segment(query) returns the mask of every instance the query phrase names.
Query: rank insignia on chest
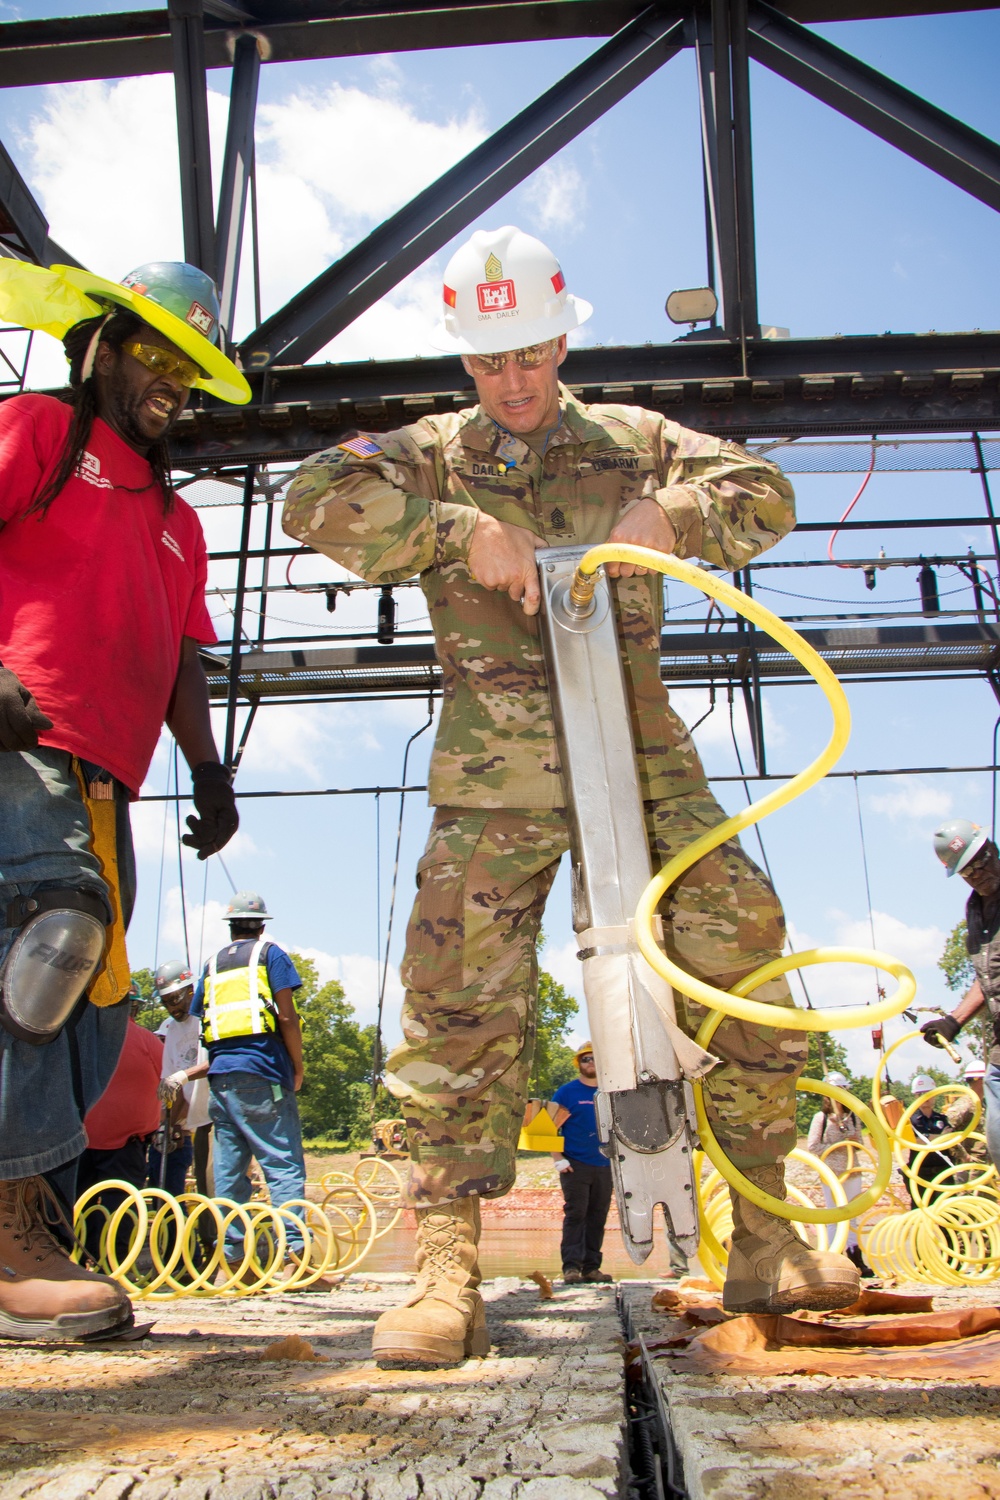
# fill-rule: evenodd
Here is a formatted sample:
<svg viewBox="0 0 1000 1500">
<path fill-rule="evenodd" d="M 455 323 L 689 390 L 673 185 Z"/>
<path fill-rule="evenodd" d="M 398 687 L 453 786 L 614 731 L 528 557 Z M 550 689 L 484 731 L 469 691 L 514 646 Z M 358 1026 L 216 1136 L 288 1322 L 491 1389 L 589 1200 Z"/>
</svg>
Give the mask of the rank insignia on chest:
<svg viewBox="0 0 1000 1500">
<path fill-rule="evenodd" d="M 551 512 L 551 525 L 554 530 L 564 530 L 566 525 L 566 521 L 564 513 L 557 507 Z"/>
<path fill-rule="evenodd" d="M 371 458 L 382 455 L 384 451 L 374 439 L 365 435 L 359 435 L 341 442 L 338 447 L 342 450 L 360 458 Z"/>
</svg>

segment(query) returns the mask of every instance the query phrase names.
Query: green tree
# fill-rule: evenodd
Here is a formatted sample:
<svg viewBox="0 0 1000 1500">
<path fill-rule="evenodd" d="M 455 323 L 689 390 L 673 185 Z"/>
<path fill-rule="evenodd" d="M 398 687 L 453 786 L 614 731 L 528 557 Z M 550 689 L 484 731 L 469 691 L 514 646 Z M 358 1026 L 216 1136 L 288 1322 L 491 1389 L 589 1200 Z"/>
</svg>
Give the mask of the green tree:
<svg viewBox="0 0 1000 1500">
<path fill-rule="evenodd" d="M 966 947 L 967 924 L 964 919 L 951 930 L 937 966 L 944 972 L 946 984 L 951 991 L 963 994 L 970 988 L 975 978 L 975 972 Z M 984 1006 L 977 1017 L 966 1025 L 962 1038 L 977 1058 L 987 1062 L 993 1043 L 993 1024 L 988 1008 Z"/>
<path fill-rule="evenodd" d="M 844 1045 L 831 1033 L 824 1034 L 812 1031 L 808 1033 L 808 1049 L 807 1062 L 803 1072 L 804 1077 L 822 1080 L 827 1072 L 839 1071 L 854 1082 L 851 1077 Z M 819 1096 L 799 1090 L 796 1097 L 796 1128 L 800 1137 L 808 1132 L 809 1125 L 819 1106 Z M 852 1089 L 867 1101 L 870 1097 L 871 1079 L 858 1082 L 866 1082 L 868 1086 L 867 1094 Z"/>
<path fill-rule="evenodd" d="M 944 972 L 946 985 L 952 992 L 963 993 L 971 986 L 975 976 L 973 966 L 966 947 L 967 924 L 964 919 L 954 927 L 949 935 L 941 956 L 938 961 L 938 967 Z"/>
<path fill-rule="evenodd" d="M 155 1032 L 162 1022 L 167 1016 L 167 1012 L 156 996 L 154 986 L 154 973 L 148 967 L 131 971 L 131 978 L 138 988 L 141 996 L 141 1004 L 136 1018 L 139 1024 L 148 1029 Z"/>
<path fill-rule="evenodd" d="M 575 1076 L 574 1050 L 565 1043 L 564 1038 L 571 1021 L 578 1013 L 577 1001 L 546 971 L 539 972 L 535 1054 L 527 1089 L 530 1097 L 549 1099 L 557 1088 Z"/>
<path fill-rule="evenodd" d="M 344 1140 L 368 1139 L 369 1106 L 368 1102 L 375 1033 L 374 1026 L 361 1027 L 339 981 L 333 981 L 321 986 L 313 962 L 293 952 L 291 956 L 304 985 L 296 993 L 296 1003 L 302 1025 L 305 1083 L 298 1100 L 303 1132 L 306 1136 L 335 1136 Z"/>
</svg>

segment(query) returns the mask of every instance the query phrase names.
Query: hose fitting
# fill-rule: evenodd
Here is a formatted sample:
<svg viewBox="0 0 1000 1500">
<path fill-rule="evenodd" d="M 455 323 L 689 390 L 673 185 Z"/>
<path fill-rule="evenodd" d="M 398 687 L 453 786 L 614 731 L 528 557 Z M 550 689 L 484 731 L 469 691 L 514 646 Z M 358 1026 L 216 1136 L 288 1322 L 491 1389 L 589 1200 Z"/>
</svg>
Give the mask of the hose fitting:
<svg viewBox="0 0 1000 1500">
<path fill-rule="evenodd" d="M 580 565 L 574 575 L 566 601 L 567 610 L 578 617 L 585 617 L 592 613 L 594 606 L 594 598 L 597 585 L 598 573 L 596 569 L 586 573 Z"/>
</svg>

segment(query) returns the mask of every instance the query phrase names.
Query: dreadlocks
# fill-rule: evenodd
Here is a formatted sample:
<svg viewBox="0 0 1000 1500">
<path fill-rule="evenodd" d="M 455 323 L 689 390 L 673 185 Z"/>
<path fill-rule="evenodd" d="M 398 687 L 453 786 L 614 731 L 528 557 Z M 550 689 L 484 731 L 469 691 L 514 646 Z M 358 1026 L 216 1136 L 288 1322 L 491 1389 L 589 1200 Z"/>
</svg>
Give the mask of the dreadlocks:
<svg viewBox="0 0 1000 1500">
<path fill-rule="evenodd" d="M 78 323 L 68 330 L 62 341 L 70 364 L 69 385 L 58 397 L 73 408 L 73 418 L 54 471 L 28 509 L 27 514 L 45 515 L 52 502 L 77 470 L 89 439 L 98 411 L 96 385 L 93 374 L 93 352 L 90 345 L 96 336 L 120 355 L 123 344 L 133 339 L 145 325 L 137 313 L 121 307 L 108 316 L 101 315 Z M 170 475 L 168 446 L 163 438 L 150 446 L 147 458 L 163 497 L 164 512 L 169 513 L 173 505 L 173 492 Z"/>
</svg>

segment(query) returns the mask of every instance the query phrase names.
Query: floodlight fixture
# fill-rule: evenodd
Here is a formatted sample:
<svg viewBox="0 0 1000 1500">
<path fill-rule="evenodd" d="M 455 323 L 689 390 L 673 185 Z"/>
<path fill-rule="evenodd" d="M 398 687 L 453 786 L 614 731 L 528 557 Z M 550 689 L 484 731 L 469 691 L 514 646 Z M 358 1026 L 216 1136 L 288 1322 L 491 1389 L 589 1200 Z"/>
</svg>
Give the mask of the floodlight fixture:
<svg viewBox="0 0 1000 1500">
<path fill-rule="evenodd" d="M 700 322 L 709 322 L 714 319 L 718 310 L 718 299 L 713 289 L 709 287 L 677 290 L 673 291 L 666 300 L 665 310 L 668 317 L 674 324 L 688 324 L 693 325 Z"/>
</svg>

